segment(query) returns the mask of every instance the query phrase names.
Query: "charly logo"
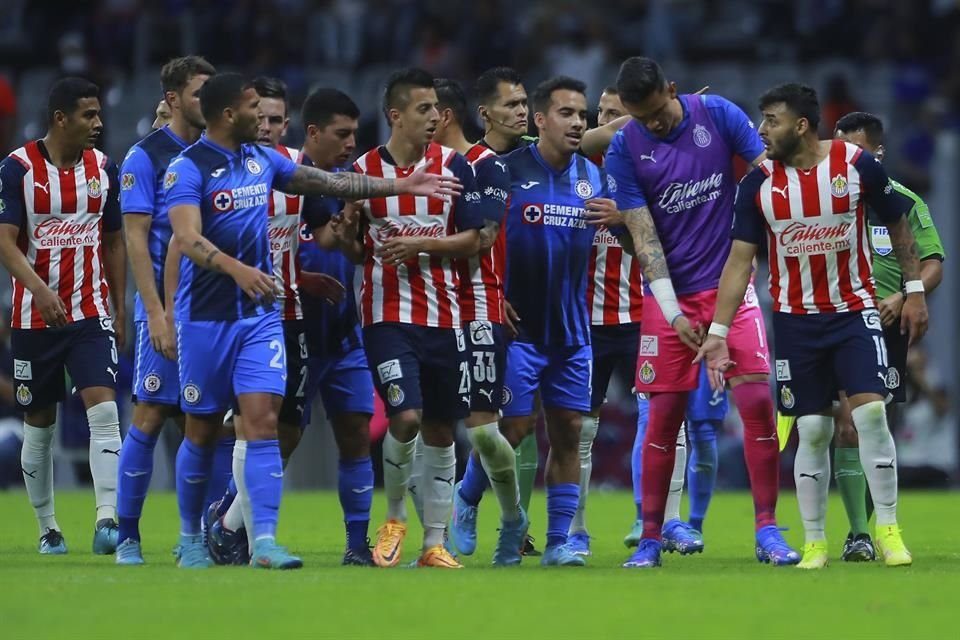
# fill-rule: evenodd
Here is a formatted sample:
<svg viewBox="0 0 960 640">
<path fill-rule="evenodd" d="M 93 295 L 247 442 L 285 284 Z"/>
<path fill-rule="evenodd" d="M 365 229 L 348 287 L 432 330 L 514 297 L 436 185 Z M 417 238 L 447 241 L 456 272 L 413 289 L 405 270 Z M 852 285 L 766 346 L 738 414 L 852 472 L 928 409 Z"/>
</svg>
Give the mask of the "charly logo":
<svg viewBox="0 0 960 640">
<path fill-rule="evenodd" d="M 711 144 L 712 138 L 710 132 L 702 125 L 698 124 L 694 127 L 693 134 L 693 140 L 696 145 L 701 148 L 706 148 Z"/>
</svg>

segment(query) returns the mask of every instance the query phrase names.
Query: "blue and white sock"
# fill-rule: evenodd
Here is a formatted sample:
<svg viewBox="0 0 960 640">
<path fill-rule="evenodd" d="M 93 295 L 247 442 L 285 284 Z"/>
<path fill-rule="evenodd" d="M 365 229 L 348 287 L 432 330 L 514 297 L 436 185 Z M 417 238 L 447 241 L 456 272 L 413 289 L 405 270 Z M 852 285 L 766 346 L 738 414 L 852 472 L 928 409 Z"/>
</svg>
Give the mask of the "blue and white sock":
<svg viewBox="0 0 960 640">
<path fill-rule="evenodd" d="M 689 524 L 699 531 L 703 531 L 703 523 L 716 485 L 718 461 L 717 438 L 719 424 L 714 421 L 697 421 L 688 423 L 688 446 L 689 464 L 687 473 L 689 500 Z"/>
<path fill-rule="evenodd" d="M 374 485 L 374 472 L 370 456 L 354 460 L 340 460 L 338 466 L 338 493 L 343 512 L 346 531 L 346 545 L 348 549 L 367 548 L 368 532 Z"/>
<path fill-rule="evenodd" d="M 275 538 L 283 486 L 283 471 L 278 440 L 247 441 L 244 472 L 246 488 L 251 503 L 253 524 L 252 535 L 254 541 L 264 538 Z"/>
<path fill-rule="evenodd" d="M 154 451 L 159 437 L 146 434 L 138 429 L 135 425 L 131 425 L 122 444 L 118 465 L 118 480 L 117 505 L 119 529 L 119 538 L 120 542 L 130 539 L 140 541 L 139 521 L 152 476 L 154 461 Z"/>
<path fill-rule="evenodd" d="M 201 531 L 200 525 L 203 512 L 204 499 L 214 452 L 213 448 L 205 449 L 194 444 L 185 438 L 182 442 L 176 457 L 176 487 L 179 511 L 181 522 L 181 535 L 192 536 L 200 535 Z"/>
<path fill-rule="evenodd" d="M 568 532 L 578 506 L 580 488 L 578 483 L 567 483 L 547 486 L 547 513 L 548 517 L 546 539 L 547 548 L 567 543 Z"/>
</svg>

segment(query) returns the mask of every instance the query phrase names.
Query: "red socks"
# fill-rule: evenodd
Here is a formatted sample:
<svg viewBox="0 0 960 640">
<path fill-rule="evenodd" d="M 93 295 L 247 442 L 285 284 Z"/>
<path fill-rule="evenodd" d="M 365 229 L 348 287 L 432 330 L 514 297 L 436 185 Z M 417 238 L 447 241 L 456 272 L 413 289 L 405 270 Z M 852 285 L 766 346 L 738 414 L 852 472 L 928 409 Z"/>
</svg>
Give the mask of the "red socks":
<svg viewBox="0 0 960 640">
<path fill-rule="evenodd" d="M 766 381 L 744 382 L 732 389 L 733 398 L 744 424 L 744 452 L 755 508 L 756 526 L 757 530 L 765 526 L 777 524 L 775 514 L 779 481 L 779 447 L 769 386 Z"/>
</svg>

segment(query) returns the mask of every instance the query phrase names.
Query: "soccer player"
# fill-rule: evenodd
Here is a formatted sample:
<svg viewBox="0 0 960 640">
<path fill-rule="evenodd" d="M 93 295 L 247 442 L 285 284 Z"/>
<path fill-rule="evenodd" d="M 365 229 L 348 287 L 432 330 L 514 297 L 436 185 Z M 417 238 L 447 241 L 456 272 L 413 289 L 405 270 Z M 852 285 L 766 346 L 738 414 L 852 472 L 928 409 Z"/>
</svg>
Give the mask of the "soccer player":
<svg viewBox="0 0 960 640">
<path fill-rule="evenodd" d="M 906 402 L 905 382 L 908 339 L 899 329 L 902 308 L 906 298 L 903 288 L 903 276 L 896 256 L 891 255 L 893 249 L 888 230 L 875 216 L 874 209 L 867 209 L 872 251 L 872 272 L 888 358 L 887 387 L 896 403 Z M 842 559 L 846 561 L 874 560 L 875 554 L 867 523 L 869 518 L 864 472 L 859 455 L 857 434 L 850 415 L 849 404 L 842 395 L 839 411 L 835 412 L 836 430 L 834 457 L 834 474 L 850 523 L 850 531 L 843 546 Z M 940 284 L 943 274 L 944 249 L 926 203 L 912 191 L 891 179 L 890 186 L 910 201 L 907 219 L 917 244 L 921 277 L 927 295 Z M 882 120 L 874 114 L 854 112 L 844 115 L 837 123 L 835 137 L 856 145 L 873 154 L 878 161 L 882 161 L 884 153 Z M 890 411 L 894 405 L 888 405 L 888 421 Z"/>
<path fill-rule="evenodd" d="M 458 279 L 453 258 L 473 255 L 479 250 L 480 199 L 471 167 L 460 154 L 433 141 L 440 119 L 433 76 L 419 69 L 404 69 L 390 75 L 384 93 L 384 112 L 392 132 L 387 143 L 361 156 L 353 165 L 359 174 L 392 178 L 426 170 L 429 175 L 457 176 L 465 189 L 454 201 L 419 197 L 377 197 L 364 200 L 360 213 L 366 225 L 359 307 L 365 349 L 377 389 L 386 406 L 390 424 L 383 443 L 384 483 L 388 503 L 387 520 L 379 529 L 372 557 L 379 567 L 392 567 L 400 561 L 407 520 L 405 501 L 418 432 L 423 440 L 423 476 L 428 480 L 419 487 L 423 502 L 424 541 L 418 565 L 442 568 L 463 568 L 442 544 L 452 502 L 455 471 L 454 429 L 456 421 L 469 415 L 471 381 L 457 295 Z"/>
<path fill-rule="evenodd" d="M 181 405 L 187 415 L 186 434 L 177 459 L 177 489 L 181 520 L 181 567 L 205 568 L 211 565 L 199 528 L 212 454 L 212 446 L 226 409 L 235 401 L 243 417 L 241 435 L 248 444 L 240 456 L 235 449 L 233 471 L 239 490 L 250 496 L 254 544 L 250 563 L 256 567 L 288 569 L 302 566 L 302 561 L 277 545 L 275 538 L 283 475 L 277 432 L 277 416 L 286 387 L 286 361 L 281 318 L 274 299 L 277 294 L 270 257 L 267 208 L 272 189 L 356 199 L 394 194 L 447 196 L 459 193 L 456 180 L 420 171 L 398 180 L 378 180 L 352 174 L 337 175 L 296 164 L 273 150 L 252 144 L 258 137 L 259 98 L 252 84 L 236 73 L 213 75 L 201 88 L 200 103 L 208 133 L 171 162 L 165 177 L 166 199 L 175 240 L 182 254 L 175 311 L 181 379 Z"/>
<path fill-rule="evenodd" d="M 117 545 L 116 503 L 117 469 L 121 446 L 115 388 L 118 368 L 118 348 L 123 347 L 125 319 L 125 255 L 118 198 L 119 184 L 116 167 L 95 145 L 103 129 L 98 87 L 85 79 L 70 77 L 57 81 L 51 88 L 47 105 L 48 130 L 44 138 L 26 143 L 0 162 L 0 261 L 13 278 L 11 334 L 15 396 L 24 416 L 21 466 L 27 493 L 40 527 L 39 553 L 62 554 L 68 550 L 55 516 L 52 447 L 58 403 L 65 399 L 64 367 L 83 401 L 90 430 L 89 461 L 94 486 L 96 515 L 92 548 L 95 554 L 113 554 Z"/>
<path fill-rule="evenodd" d="M 780 410 L 786 415 L 796 415 L 800 439 L 794 472 L 806 539 L 800 569 L 819 569 L 827 564 L 827 545 L 824 533 L 829 479 L 829 446 L 833 433 L 831 403 L 838 390 L 845 390 L 858 434 L 861 463 L 877 510 L 876 547 L 887 566 L 906 566 L 913 562 L 897 527 L 897 477 L 895 445 L 887 424 L 884 399 L 887 394 L 887 352 L 872 274 L 865 204 L 870 206 L 889 233 L 890 245 L 901 267 L 906 295 L 898 327 L 913 341 L 923 336 L 928 320 L 921 269 L 906 213 L 913 204 L 895 191 L 883 168 L 871 154 L 841 140 L 820 141 L 817 135 L 820 113 L 815 90 L 798 84 L 785 84 L 770 90 L 759 99 L 763 119 L 759 130 L 768 158 L 742 181 L 738 191 L 731 252 L 724 267 L 713 323 L 698 356 L 708 361 L 714 385 L 718 387 L 732 359 L 725 339 L 751 275 L 753 260 L 762 241 L 768 240 L 774 313 L 776 372 Z"/>
<path fill-rule="evenodd" d="M 199 138 L 204 127 L 199 100 L 200 87 L 216 70 L 202 57 L 188 56 L 171 60 L 161 69 L 161 84 L 171 116 L 169 124 L 153 131 L 129 150 L 120 170 L 120 206 L 123 214 L 127 249 L 137 290 L 135 301 L 135 368 L 133 385 L 134 411 L 120 456 L 118 482 L 119 545 L 116 556 L 117 565 L 137 565 L 143 563 L 139 522 L 153 471 L 154 451 L 163 425 L 168 418 L 179 416 L 179 379 L 171 309 L 163 308 L 163 268 L 172 232 L 164 199 L 163 180 L 170 161 Z"/>
<path fill-rule="evenodd" d="M 170 124 L 172 113 L 170 107 L 167 103 L 165 98 L 158 103 L 155 112 L 155 119 L 150 127 L 155 130 Z"/>
<path fill-rule="evenodd" d="M 700 342 L 700 327 L 712 316 L 720 273 L 731 244 L 727 236 L 736 186 L 732 159 L 735 153 L 753 164 L 762 160 L 763 147 L 747 116 L 729 101 L 713 95 L 678 95 L 675 84 L 667 81 L 658 63 L 647 58 L 633 57 L 624 62 L 616 79 L 621 101 L 635 119 L 616 134 L 607 155 L 607 168 L 618 184 L 616 199 L 630 233 L 625 238 L 639 257 L 652 296 L 644 304 L 637 374 L 637 391 L 650 394 L 650 417 L 644 445 L 642 478 L 644 531 L 639 547 L 625 567 L 659 567 L 665 503 L 674 464 L 675 446 L 691 392 L 697 385 L 699 367 L 690 364 Z M 731 337 L 737 367 L 725 372 L 745 426 L 745 455 L 754 499 L 757 559 L 776 564 L 795 564 L 800 558 L 784 541 L 776 525 L 775 509 L 778 490 L 778 448 L 768 384 L 768 353 L 760 309 L 741 304 Z"/>
</svg>

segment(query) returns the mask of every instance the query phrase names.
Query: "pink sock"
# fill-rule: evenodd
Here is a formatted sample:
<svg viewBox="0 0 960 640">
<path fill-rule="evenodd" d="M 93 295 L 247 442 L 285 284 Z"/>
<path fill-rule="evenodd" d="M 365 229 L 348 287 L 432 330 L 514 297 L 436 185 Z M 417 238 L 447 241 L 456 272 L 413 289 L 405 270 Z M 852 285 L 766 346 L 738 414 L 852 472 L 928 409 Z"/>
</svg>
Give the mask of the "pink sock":
<svg viewBox="0 0 960 640">
<path fill-rule="evenodd" d="M 756 529 L 776 524 L 776 506 L 779 484 L 779 447 L 773 409 L 773 404 L 768 383 L 764 381 L 742 383 L 731 390 L 744 425 L 744 452 L 755 508 Z"/>
<path fill-rule="evenodd" d="M 649 418 L 642 453 L 642 474 L 641 479 L 643 522 L 643 538 L 660 540 L 664 517 L 665 506 L 674 465 L 677 436 L 686 411 L 688 392 L 666 392 L 651 394 L 649 406 Z"/>
</svg>

